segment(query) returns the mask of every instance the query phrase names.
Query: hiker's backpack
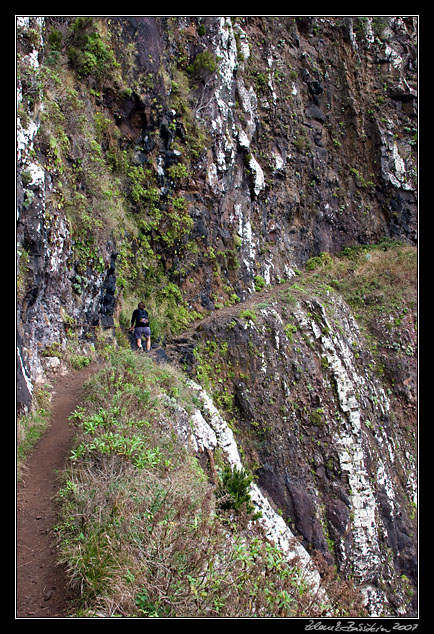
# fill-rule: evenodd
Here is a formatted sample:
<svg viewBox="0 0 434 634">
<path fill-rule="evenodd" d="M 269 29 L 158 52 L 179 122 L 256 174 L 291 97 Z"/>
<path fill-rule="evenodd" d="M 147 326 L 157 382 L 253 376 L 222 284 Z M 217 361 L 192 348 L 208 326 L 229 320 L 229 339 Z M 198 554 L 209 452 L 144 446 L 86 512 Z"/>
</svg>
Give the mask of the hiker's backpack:
<svg viewBox="0 0 434 634">
<path fill-rule="evenodd" d="M 148 313 L 143 309 L 138 308 L 138 322 L 141 328 L 142 327 L 150 325 L 149 324 L 149 322 Z"/>
</svg>

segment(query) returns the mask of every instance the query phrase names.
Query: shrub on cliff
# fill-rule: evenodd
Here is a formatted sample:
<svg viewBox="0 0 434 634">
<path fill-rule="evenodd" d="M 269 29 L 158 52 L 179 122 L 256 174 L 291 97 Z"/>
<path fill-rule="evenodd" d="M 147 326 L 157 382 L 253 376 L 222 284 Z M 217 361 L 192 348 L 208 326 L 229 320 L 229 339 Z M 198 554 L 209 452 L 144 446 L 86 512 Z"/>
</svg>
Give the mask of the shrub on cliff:
<svg viewBox="0 0 434 634">
<path fill-rule="evenodd" d="M 254 520 L 259 518 L 260 514 L 255 513 L 255 508 L 251 501 L 249 490 L 254 477 L 248 474 L 242 469 L 232 468 L 228 465 L 224 466 L 221 476 L 221 480 L 216 492 L 217 502 L 218 507 L 224 510 L 233 510 L 237 513 L 243 511 Z"/>
<path fill-rule="evenodd" d="M 68 57 L 71 64 L 81 78 L 91 76 L 100 81 L 111 76 L 113 70 L 119 66 L 112 51 L 103 40 L 99 32 L 95 27 L 96 23 L 88 16 L 84 17 L 79 17 L 71 24 L 70 45 L 68 49 Z"/>
<path fill-rule="evenodd" d="M 217 67 L 216 59 L 214 55 L 208 50 L 204 50 L 196 56 L 193 62 L 187 67 L 187 71 L 193 78 L 205 81 L 206 79 L 216 71 Z"/>
</svg>

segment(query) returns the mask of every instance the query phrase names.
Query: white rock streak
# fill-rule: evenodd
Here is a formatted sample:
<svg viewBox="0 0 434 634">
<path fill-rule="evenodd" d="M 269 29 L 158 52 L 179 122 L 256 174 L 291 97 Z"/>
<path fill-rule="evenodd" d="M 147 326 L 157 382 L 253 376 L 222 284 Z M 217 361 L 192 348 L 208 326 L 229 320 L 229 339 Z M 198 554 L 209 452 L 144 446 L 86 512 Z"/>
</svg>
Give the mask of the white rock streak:
<svg viewBox="0 0 434 634">
<path fill-rule="evenodd" d="M 300 322 L 304 328 L 309 327 L 320 342 L 335 382 L 340 408 L 344 415 L 343 420 L 334 423 L 334 445 L 338 452 L 341 470 L 347 474 L 349 491 L 352 508 L 351 528 L 353 539 L 351 559 L 355 576 L 366 585 L 365 595 L 369 603 L 371 617 L 382 613 L 386 599 L 382 592 L 368 584 L 375 577 L 381 565 L 381 554 L 377 502 L 370 475 L 365 463 L 365 446 L 364 435 L 365 431 L 362 427 L 362 399 L 368 397 L 375 401 L 380 413 L 386 413 L 389 409 L 388 400 L 383 390 L 375 385 L 373 381 L 366 382 L 365 377 L 361 376 L 354 362 L 354 355 L 347 342 L 357 340 L 359 336 L 357 323 L 348 316 L 348 320 L 341 319 L 340 323 L 345 327 L 342 333 L 333 328 L 327 317 L 324 307 L 316 302 L 315 309 L 321 312 L 320 321 L 325 328 L 320 328 L 317 322 L 308 320 L 303 312 L 296 313 Z M 387 492 L 393 491 L 387 471 L 386 455 L 382 461 L 377 465 L 377 472 Z M 366 394 L 366 385 L 369 385 L 370 395 Z M 346 557 L 345 549 L 342 544 L 342 555 Z M 332 332 L 333 336 L 325 335 L 324 332 Z M 393 509 L 393 495 L 390 503 Z"/>
<path fill-rule="evenodd" d="M 202 411 L 196 410 L 190 419 L 191 427 L 191 441 L 195 450 L 204 449 L 214 450 L 218 447 L 222 449 L 230 466 L 234 468 L 242 469 L 242 463 L 233 433 L 214 405 L 210 397 L 202 387 L 189 380 L 189 385 L 196 393 L 201 402 Z M 298 557 L 306 579 L 311 584 L 314 591 L 318 590 L 320 583 L 319 573 L 314 569 L 309 555 L 302 545 L 296 540 L 293 534 L 283 519 L 272 507 L 267 499 L 256 485 L 252 483 L 250 491 L 251 499 L 256 509 L 261 512 L 261 517 L 258 521 L 261 525 L 268 539 L 278 546 L 285 555 L 288 561 Z"/>
</svg>

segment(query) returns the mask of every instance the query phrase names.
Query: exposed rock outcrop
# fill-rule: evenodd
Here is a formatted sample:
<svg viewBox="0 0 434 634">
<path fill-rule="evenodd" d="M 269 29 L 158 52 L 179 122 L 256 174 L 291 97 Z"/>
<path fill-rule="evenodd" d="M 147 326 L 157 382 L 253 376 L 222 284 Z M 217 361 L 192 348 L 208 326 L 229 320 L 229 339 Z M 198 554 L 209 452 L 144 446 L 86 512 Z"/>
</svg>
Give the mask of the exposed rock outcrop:
<svg viewBox="0 0 434 634">
<path fill-rule="evenodd" d="M 369 603 L 371 616 L 414 614 L 417 583 L 416 503 L 417 475 L 415 457 L 417 418 L 413 388 L 416 377 L 416 361 L 413 348 L 404 342 L 410 337 L 414 345 L 415 329 L 411 320 L 399 328 L 401 344 L 390 345 L 390 328 L 385 327 L 382 337 L 374 339 L 362 331 L 350 308 L 332 288 L 321 286 L 301 287 L 295 284 L 244 310 L 208 320 L 196 333 L 191 373 L 200 378 L 237 430 L 237 437 L 250 464 L 257 467 L 258 484 L 310 551 L 318 550 L 344 574 L 351 574 L 363 588 Z M 393 378 L 384 376 L 384 359 L 394 368 Z M 401 306 L 405 314 L 412 301 Z"/>
<path fill-rule="evenodd" d="M 314 254 L 338 251 L 353 244 L 374 243 L 387 236 L 416 243 L 417 19 L 411 16 L 381 17 L 179 17 L 128 16 L 115 18 L 21 17 L 17 19 L 18 63 L 18 263 L 19 291 L 18 322 L 25 350 L 20 357 L 33 381 L 41 374 L 39 350 L 56 341 L 66 346 L 61 313 L 84 329 L 74 328 L 78 335 L 90 334 L 85 325 L 111 327 L 125 306 L 132 306 L 138 294 L 154 297 L 166 286 L 176 284 L 187 308 L 203 314 L 221 304 L 245 299 L 255 289 L 255 277 L 272 284 L 288 278 Z"/>
</svg>

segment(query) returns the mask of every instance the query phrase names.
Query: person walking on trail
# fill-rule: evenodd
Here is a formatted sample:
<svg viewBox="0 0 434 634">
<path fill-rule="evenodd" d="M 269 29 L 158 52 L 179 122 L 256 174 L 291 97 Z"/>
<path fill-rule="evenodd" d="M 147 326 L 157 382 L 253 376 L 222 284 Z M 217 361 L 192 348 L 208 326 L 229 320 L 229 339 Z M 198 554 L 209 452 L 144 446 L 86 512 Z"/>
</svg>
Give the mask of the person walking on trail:
<svg viewBox="0 0 434 634">
<path fill-rule="evenodd" d="M 142 342 L 142 337 L 146 337 L 146 351 L 149 351 L 151 346 L 151 332 L 149 324 L 149 316 L 146 310 L 143 302 L 139 302 L 137 310 L 136 308 L 132 315 L 130 331 L 134 330 L 134 334 L 137 344 L 138 351 L 143 351 Z"/>
</svg>

